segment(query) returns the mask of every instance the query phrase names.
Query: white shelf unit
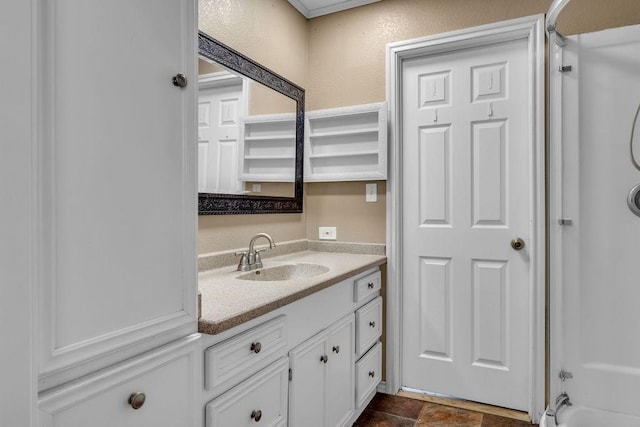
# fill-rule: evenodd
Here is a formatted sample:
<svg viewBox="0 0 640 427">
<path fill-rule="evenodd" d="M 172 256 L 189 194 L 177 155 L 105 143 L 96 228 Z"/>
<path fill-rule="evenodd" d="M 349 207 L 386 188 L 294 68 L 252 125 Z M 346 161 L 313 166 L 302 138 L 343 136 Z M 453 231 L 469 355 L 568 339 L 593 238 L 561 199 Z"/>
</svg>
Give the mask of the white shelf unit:
<svg viewBox="0 0 640 427">
<path fill-rule="evenodd" d="M 295 113 L 286 113 L 284 114 L 260 115 L 245 116 L 240 118 L 239 159 L 239 178 L 244 181 L 277 182 L 293 182 L 295 175 L 295 144 L 296 140 Z"/>
<path fill-rule="evenodd" d="M 305 182 L 338 181 L 387 180 L 387 102 L 376 103 L 307 112 L 305 120 Z"/>
</svg>

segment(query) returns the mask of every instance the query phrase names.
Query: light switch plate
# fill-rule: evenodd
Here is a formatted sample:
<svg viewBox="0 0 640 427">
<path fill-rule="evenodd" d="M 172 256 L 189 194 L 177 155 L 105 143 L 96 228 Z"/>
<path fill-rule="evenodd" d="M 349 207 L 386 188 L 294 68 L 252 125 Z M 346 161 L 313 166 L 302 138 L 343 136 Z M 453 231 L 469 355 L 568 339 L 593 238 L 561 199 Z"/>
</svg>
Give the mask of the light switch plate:
<svg viewBox="0 0 640 427">
<path fill-rule="evenodd" d="M 319 227 L 319 240 L 336 240 L 337 236 L 337 234 L 336 227 Z"/>
<path fill-rule="evenodd" d="M 375 183 L 367 183 L 366 186 L 366 202 L 377 202 L 377 184 Z"/>
</svg>

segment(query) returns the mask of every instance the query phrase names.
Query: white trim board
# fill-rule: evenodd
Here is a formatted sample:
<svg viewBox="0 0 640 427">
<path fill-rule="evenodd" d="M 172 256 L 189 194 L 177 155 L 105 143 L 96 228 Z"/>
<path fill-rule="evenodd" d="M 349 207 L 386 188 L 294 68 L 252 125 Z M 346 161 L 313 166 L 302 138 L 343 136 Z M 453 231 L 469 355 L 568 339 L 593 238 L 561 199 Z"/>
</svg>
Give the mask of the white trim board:
<svg viewBox="0 0 640 427">
<path fill-rule="evenodd" d="M 529 415 L 535 423 L 539 420 L 544 410 L 545 390 L 545 218 L 545 155 L 544 15 L 536 15 L 410 40 L 388 44 L 386 50 L 386 91 L 389 108 L 389 162 L 387 188 L 387 269 L 388 273 L 387 292 L 387 358 L 386 375 L 387 393 L 394 394 L 401 388 L 401 337 L 402 243 L 401 239 L 402 197 L 401 167 L 402 149 L 401 75 L 403 61 L 410 58 L 432 55 L 455 50 L 478 47 L 511 40 L 527 39 L 530 77 L 529 82 L 530 103 L 529 108 L 531 164 L 532 177 L 531 224 L 530 234 L 534 240 L 531 250 L 531 274 L 530 281 L 533 285 L 530 292 L 530 350 L 531 354 L 530 375 L 531 383 Z"/>
</svg>

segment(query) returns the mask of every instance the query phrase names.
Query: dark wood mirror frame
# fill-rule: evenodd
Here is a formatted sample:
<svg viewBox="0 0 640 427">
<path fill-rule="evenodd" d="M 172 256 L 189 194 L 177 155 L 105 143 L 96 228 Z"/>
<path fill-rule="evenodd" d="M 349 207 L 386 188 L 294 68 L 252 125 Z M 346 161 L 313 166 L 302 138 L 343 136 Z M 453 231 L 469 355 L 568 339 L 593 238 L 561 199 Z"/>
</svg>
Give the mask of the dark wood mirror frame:
<svg viewBox="0 0 640 427">
<path fill-rule="evenodd" d="M 301 213 L 303 208 L 304 110 L 305 90 L 300 87 L 249 58 L 200 31 L 198 37 L 199 54 L 203 57 L 210 59 L 239 74 L 250 78 L 296 101 L 296 143 L 294 197 L 280 197 L 245 195 L 238 195 L 211 193 L 199 193 L 199 215 L 257 214 L 286 213 Z"/>
</svg>

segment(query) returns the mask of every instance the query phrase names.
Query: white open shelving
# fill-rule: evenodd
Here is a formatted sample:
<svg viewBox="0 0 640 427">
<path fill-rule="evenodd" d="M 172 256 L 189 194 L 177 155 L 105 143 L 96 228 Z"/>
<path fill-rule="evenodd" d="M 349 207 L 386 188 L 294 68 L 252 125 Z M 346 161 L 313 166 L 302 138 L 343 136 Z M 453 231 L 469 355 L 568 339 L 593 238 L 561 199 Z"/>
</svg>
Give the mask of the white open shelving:
<svg viewBox="0 0 640 427">
<path fill-rule="evenodd" d="M 240 179 L 244 181 L 279 182 L 293 182 L 295 175 L 295 113 L 245 116 L 240 119 L 240 154 L 239 158 L 240 164 Z"/>
<path fill-rule="evenodd" d="M 307 112 L 305 119 L 305 182 L 376 180 L 385 180 L 387 176 L 387 104 L 383 102 Z"/>
</svg>

